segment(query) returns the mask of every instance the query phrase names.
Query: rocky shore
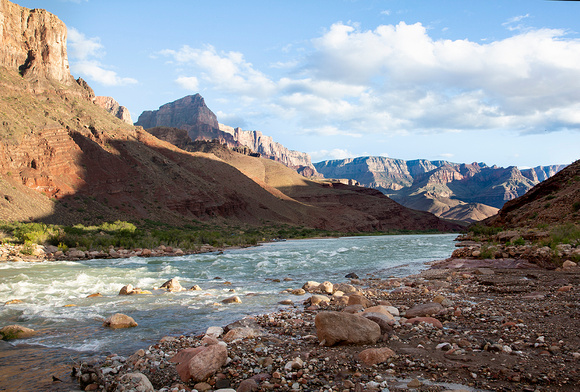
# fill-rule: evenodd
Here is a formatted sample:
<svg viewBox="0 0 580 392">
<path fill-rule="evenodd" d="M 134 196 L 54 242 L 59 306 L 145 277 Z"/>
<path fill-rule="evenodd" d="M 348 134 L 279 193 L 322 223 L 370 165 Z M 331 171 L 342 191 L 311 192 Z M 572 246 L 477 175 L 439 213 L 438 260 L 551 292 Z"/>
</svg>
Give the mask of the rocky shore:
<svg viewBox="0 0 580 392">
<path fill-rule="evenodd" d="M 50 245 L 36 245 L 0 244 L 0 261 L 9 261 L 13 262 L 22 261 L 31 261 L 29 262 L 63 260 L 74 261 L 86 259 L 105 259 L 139 257 L 153 257 L 182 256 L 188 254 L 193 254 L 214 252 L 226 250 L 220 247 L 220 248 L 205 244 L 196 249 L 189 249 L 183 250 L 179 248 L 174 248 L 170 246 L 161 245 L 153 249 L 143 248 L 128 249 L 111 247 L 107 250 L 90 250 L 90 251 L 73 248 L 67 249 L 63 249 Z"/>
<path fill-rule="evenodd" d="M 428 391 L 466 390 L 537 391 L 575 391 L 580 383 L 580 317 L 579 306 L 580 269 L 574 266 L 556 270 L 548 270 L 503 260 L 479 260 L 461 261 L 451 259 L 435 263 L 421 274 L 404 278 L 370 276 L 360 279 L 353 275 L 348 284 L 311 283 L 280 293 L 280 310 L 276 313 L 248 317 L 227 326 L 216 326 L 197 336 L 170 336 L 127 357 L 112 355 L 99 361 L 82 364 L 73 370 L 83 390 L 130 391 L 294 391 L 388 391 L 405 390 Z M 312 293 L 305 302 L 293 300 L 294 294 Z"/>
</svg>

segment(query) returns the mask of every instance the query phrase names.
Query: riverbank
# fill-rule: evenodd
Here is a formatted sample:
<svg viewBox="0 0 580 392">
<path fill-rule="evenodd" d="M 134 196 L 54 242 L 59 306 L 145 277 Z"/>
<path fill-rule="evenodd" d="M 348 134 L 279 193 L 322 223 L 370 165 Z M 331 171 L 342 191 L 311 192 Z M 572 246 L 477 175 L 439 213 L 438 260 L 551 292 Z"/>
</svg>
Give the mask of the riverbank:
<svg viewBox="0 0 580 392">
<path fill-rule="evenodd" d="M 532 268 L 494 268 L 506 265 L 500 261 L 487 261 L 485 267 L 445 268 L 443 262 L 417 275 L 404 278 L 378 278 L 352 279 L 348 285 L 303 287 L 314 294 L 305 304 L 293 301 L 290 293 L 280 294 L 280 300 L 286 308 L 274 313 L 247 318 L 222 329 L 217 328 L 196 336 L 169 337 L 128 357 L 109 356 L 100 364 L 82 364 L 81 386 L 86 390 L 127 390 L 138 381 L 159 391 L 213 391 L 221 389 L 243 391 L 284 390 L 371 391 L 412 389 L 422 391 L 469 390 L 574 391 L 580 382 L 580 329 L 578 307 L 580 280 L 580 271 L 576 268 L 558 271 Z M 372 313 L 383 314 L 379 339 L 374 343 L 321 346 L 319 315 L 326 313 L 365 315 L 372 306 Z M 182 350 L 198 347 L 209 347 L 215 344 L 227 347 L 227 363 L 205 379 L 184 381 L 171 359 Z M 341 296 L 336 289 L 352 291 Z M 326 297 L 316 297 L 322 290 Z"/>
</svg>

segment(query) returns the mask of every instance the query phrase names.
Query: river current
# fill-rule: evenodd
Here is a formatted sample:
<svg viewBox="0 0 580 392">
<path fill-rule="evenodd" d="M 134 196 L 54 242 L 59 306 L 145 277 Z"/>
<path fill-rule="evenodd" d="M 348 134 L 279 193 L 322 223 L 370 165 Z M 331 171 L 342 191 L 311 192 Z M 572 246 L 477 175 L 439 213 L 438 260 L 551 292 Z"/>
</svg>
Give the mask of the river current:
<svg viewBox="0 0 580 392">
<path fill-rule="evenodd" d="M 37 336 L 15 343 L 35 346 L 81 356 L 93 353 L 129 355 L 167 335 L 196 334 L 205 331 L 210 325 L 222 326 L 248 315 L 271 312 L 279 308 L 278 302 L 284 299 L 292 299 L 297 303 L 306 298 L 279 293 L 288 288 L 300 288 L 307 280 L 339 282 L 347 282 L 345 275 L 354 271 L 361 278 L 371 276 L 383 278 L 413 274 L 425 268 L 425 262 L 449 257 L 454 248 L 454 235 L 408 235 L 319 239 L 276 242 L 250 248 L 228 250 L 224 252 L 175 257 L 115 259 L 29 263 L 21 262 L 0 264 L 0 304 L 16 299 L 23 303 L 0 306 L 0 326 L 18 324 L 38 331 Z M 102 327 L 102 320 L 115 313 L 122 313 L 133 317 L 139 326 L 131 329 L 113 330 Z M 203 290 L 172 293 L 151 290 L 172 278 L 177 278 L 183 287 L 188 289 L 194 285 L 200 286 Z M 118 296 L 119 290 L 126 284 L 155 292 L 151 295 Z M 243 303 L 224 305 L 220 301 L 233 295 L 239 296 Z M 0 362 L 12 348 L 12 344 L 0 344 Z M 103 297 L 86 298 L 99 291 Z"/>
</svg>

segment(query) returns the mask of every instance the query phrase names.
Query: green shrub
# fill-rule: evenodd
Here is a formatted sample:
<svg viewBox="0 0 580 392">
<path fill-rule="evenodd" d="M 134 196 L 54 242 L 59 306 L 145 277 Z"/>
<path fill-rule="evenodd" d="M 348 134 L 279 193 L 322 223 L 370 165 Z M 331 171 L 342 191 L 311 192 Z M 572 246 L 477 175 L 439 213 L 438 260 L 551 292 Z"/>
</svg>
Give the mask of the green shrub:
<svg viewBox="0 0 580 392">
<path fill-rule="evenodd" d="M 568 223 L 568 224 L 557 226 L 552 229 L 550 233 L 551 242 L 551 246 L 554 247 L 559 244 L 576 244 L 580 243 L 580 226 L 573 223 Z"/>
</svg>

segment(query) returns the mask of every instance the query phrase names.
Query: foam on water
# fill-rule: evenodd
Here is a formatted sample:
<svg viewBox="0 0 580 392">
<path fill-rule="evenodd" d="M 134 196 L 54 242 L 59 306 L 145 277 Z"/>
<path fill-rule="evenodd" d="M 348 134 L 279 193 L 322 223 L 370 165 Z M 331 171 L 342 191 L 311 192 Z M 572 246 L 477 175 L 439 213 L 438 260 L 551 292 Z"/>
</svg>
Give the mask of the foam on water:
<svg viewBox="0 0 580 392">
<path fill-rule="evenodd" d="M 89 350 L 108 351 L 129 354 L 167 334 L 198 333 L 213 325 L 223 326 L 246 315 L 271 311 L 277 309 L 283 289 L 300 287 L 307 280 L 343 282 L 347 273 L 355 272 L 360 276 L 371 273 L 377 276 L 404 275 L 417 272 L 425 262 L 446 257 L 452 252 L 454 235 L 363 237 L 278 242 L 252 248 L 232 250 L 226 252 L 168 258 L 89 260 L 76 262 L 10 263 L 0 264 L 0 303 L 19 298 L 24 303 L 0 307 L 0 319 L 3 324 L 20 324 L 43 332 L 30 341 L 50 347 L 62 347 L 82 351 Z M 118 296 L 119 290 L 128 283 L 149 291 L 165 282 L 175 276 L 185 289 L 197 284 L 204 290 L 172 293 L 157 290 L 151 295 Z M 121 331 L 112 331 L 102 327 L 102 320 L 114 313 L 128 314 L 138 322 L 139 327 Z M 243 300 L 242 304 L 223 305 L 220 300 L 236 294 Z M 100 292 L 104 297 L 86 298 L 90 294 Z M 284 278 L 292 278 L 293 282 L 279 282 Z M 296 302 L 304 298 L 290 296 Z"/>
</svg>

